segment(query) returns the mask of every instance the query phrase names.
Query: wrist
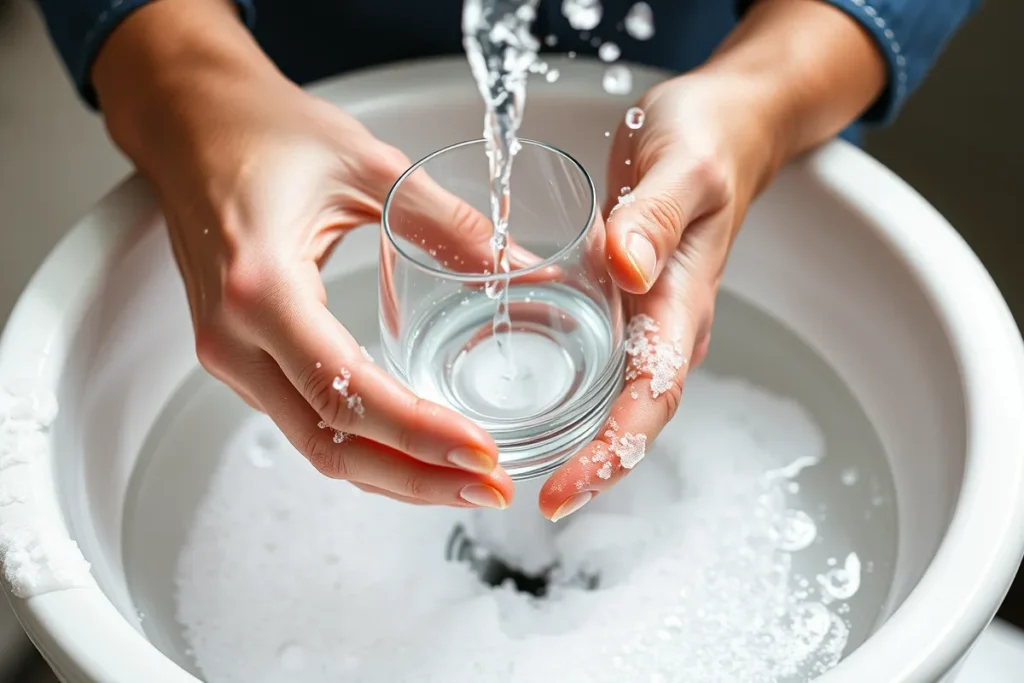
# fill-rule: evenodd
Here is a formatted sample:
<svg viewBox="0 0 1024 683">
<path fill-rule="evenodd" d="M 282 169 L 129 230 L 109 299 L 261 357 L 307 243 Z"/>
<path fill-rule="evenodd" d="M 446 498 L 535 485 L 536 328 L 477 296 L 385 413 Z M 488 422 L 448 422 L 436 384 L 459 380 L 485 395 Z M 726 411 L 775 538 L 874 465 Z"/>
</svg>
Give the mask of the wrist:
<svg viewBox="0 0 1024 683">
<path fill-rule="evenodd" d="M 837 134 L 862 114 L 881 93 L 886 83 L 885 61 L 871 36 L 852 18 L 840 9 L 819 0 L 755 0 L 738 26 L 700 70 L 706 74 L 742 82 L 752 102 L 752 114 L 762 120 L 761 125 L 771 131 L 770 137 L 775 145 L 776 167 Z"/>
<path fill-rule="evenodd" d="M 139 167 L 147 166 L 147 158 L 156 154 L 172 132 L 185 132 L 209 110 L 202 104 L 228 87 L 267 73 L 283 78 L 251 37 L 230 0 L 161 0 L 138 9 L 116 28 L 101 48 L 92 66 L 91 75 L 108 131 L 115 142 Z"/>
</svg>

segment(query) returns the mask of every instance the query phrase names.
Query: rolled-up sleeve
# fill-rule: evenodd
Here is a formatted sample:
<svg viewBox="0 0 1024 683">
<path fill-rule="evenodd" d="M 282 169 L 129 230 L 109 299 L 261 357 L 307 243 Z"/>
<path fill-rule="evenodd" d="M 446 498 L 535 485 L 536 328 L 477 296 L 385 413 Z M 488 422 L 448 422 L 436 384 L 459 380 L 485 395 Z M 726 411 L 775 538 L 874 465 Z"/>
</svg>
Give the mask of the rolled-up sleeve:
<svg viewBox="0 0 1024 683">
<path fill-rule="evenodd" d="M 845 12 L 872 36 L 886 61 L 888 69 L 888 81 L 886 89 L 861 118 L 862 123 L 884 124 L 894 120 L 907 98 L 923 81 L 948 41 L 965 20 L 979 7 L 983 0 L 821 0 Z M 740 0 L 739 4 L 741 12 L 756 0 Z"/>
<path fill-rule="evenodd" d="M 89 74 L 94 59 L 105 40 L 120 23 L 133 12 L 154 0 L 37 0 L 51 37 L 80 95 L 94 109 L 97 105 L 96 96 L 90 81 Z M 243 19 L 251 28 L 255 18 L 255 11 L 251 0 L 235 0 Z"/>
</svg>

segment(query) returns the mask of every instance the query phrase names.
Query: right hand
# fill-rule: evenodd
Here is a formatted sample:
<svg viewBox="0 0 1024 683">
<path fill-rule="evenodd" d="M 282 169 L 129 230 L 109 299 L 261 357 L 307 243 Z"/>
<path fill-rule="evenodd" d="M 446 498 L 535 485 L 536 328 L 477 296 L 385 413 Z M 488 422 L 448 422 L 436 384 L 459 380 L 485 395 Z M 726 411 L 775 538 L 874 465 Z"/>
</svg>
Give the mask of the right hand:
<svg viewBox="0 0 1024 683">
<path fill-rule="evenodd" d="M 331 104 L 311 96 L 283 77 L 256 47 L 227 4 L 182 0 L 153 4 L 138 10 L 112 35 L 98 57 L 93 75 L 111 134 L 156 188 L 191 308 L 198 356 L 203 366 L 254 407 L 268 414 L 293 444 L 324 475 L 349 481 L 365 490 L 410 503 L 505 508 L 513 498 L 513 483 L 497 463 L 497 447 L 486 431 L 450 409 L 417 398 L 362 353 L 359 344 L 329 312 L 319 268 L 348 229 L 379 221 L 384 196 L 409 163 L 401 153 L 375 139 L 359 122 Z M 425 177 L 419 180 L 430 215 L 420 227 L 441 242 L 489 250 L 490 222 Z M 199 41 L 194 55 L 187 53 L 189 41 Z"/>
</svg>

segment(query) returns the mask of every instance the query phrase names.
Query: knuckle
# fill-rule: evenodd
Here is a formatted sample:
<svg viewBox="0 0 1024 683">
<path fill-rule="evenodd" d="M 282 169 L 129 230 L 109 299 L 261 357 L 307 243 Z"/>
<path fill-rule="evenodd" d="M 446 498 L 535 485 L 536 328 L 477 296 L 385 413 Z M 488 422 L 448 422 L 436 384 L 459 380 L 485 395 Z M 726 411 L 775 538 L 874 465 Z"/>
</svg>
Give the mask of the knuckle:
<svg viewBox="0 0 1024 683">
<path fill-rule="evenodd" d="M 418 473 L 413 473 L 406 477 L 403 487 L 403 495 L 416 499 L 431 499 L 434 492 L 434 488 L 428 480 Z"/>
<path fill-rule="evenodd" d="M 392 182 L 409 168 L 411 164 L 405 154 L 393 146 L 381 144 L 374 149 L 364 162 L 366 171 L 370 177 L 381 182 Z"/>
<path fill-rule="evenodd" d="M 422 426 L 431 424 L 435 410 L 430 402 L 420 397 L 414 397 L 408 413 L 409 419 L 396 435 L 398 448 L 401 452 L 411 455 L 415 455 L 419 446 L 417 436 L 422 430 Z"/>
<path fill-rule="evenodd" d="M 326 423 L 337 429 L 344 429 L 350 426 L 351 420 L 349 412 L 341 394 L 334 386 L 335 378 L 328 372 L 316 369 L 315 365 L 303 385 L 303 395 L 309 404 Z"/>
<path fill-rule="evenodd" d="M 195 349 L 197 357 L 202 367 L 212 375 L 218 376 L 223 372 L 227 362 L 227 345 L 221 332 L 214 327 L 205 325 L 196 327 L 195 336 Z"/>
<path fill-rule="evenodd" d="M 350 479 L 350 474 L 347 461 L 331 441 L 324 436 L 327 432 L 316 431 L 310 434 L 307 438 L 302 452 L 310 463 L 320 474 L 333 479 Z"/>
<path fill-rule="evenodd" d="M 695 158 L 688 173 L 692 183 L 711 199 L 716 208 L 726 202 L 731 192 L 729 176 L 724 165 L 716 154 L 704 154 Z"/>
<path fill-rule="evenodd" d="M 243 258 L 239 258 L 229 265 L 222 284 L 223 308 L 227 317 L 232 320 L 249 321 L 267 310 L 267 303 L 274 298 L 281 289 L 281 279 L 276 276 L 272 270 L 268 270 L 263 259 L 259 260 Z"/>
<path fill-rule="evenodd" d="M 686 212 L 674 195 L 662 195 L 651 199 L 640 206 L 640 214 L 643 221 L 652 235 L 658 237 L 664 234 L 673 238 L 679 235 L 686 224 L 687 218 Z"/>
<path fill-rule="evenodd" d="M 476 242 L 491 236 L 491 228 L 488 222 L 468 203 L 461 201 L 454 201 L 451 211 L 450 223 L 454 228 L 456 235 L 461 238 Z"/>
<path fill-rule="evenodd" d="M 675 415 L 682 403 L 683 389 L 685 380 L 682 374 L 672 382 L 670 387 L 662 394 L 663 400 L 660 402 L 664 411 L 663 420 L 666 425 Z"/>
</svg>

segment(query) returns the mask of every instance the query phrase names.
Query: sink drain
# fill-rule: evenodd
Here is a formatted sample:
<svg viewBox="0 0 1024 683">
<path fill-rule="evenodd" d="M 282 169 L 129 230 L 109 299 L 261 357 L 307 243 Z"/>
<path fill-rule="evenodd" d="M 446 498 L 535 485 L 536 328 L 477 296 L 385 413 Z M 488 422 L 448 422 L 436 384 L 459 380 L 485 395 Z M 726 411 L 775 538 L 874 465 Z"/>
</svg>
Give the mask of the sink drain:
<svg viewBox="0 0 1024 683">
<path fill-rule="evenodd" d="M 462 524 L 458 524 L 453 529 L 447 543 L 446 552 L 446 559 L 453 562 L 463 562 L 469 565 L 484 584 L 493 587 L 505 585 L 511 582 L 517 591 L 539 598 L 546 597 L 551 586 L 557 584 L 570 585 L 594 591 L 599 585 L 599 577 L 598 573 L 580 572 L 567 581 L 562 577 L 561 565 L 557 560 L 537 572 L 529 573 L 509 563 L 498 555 L 471 538 Z"/>
</svg>

